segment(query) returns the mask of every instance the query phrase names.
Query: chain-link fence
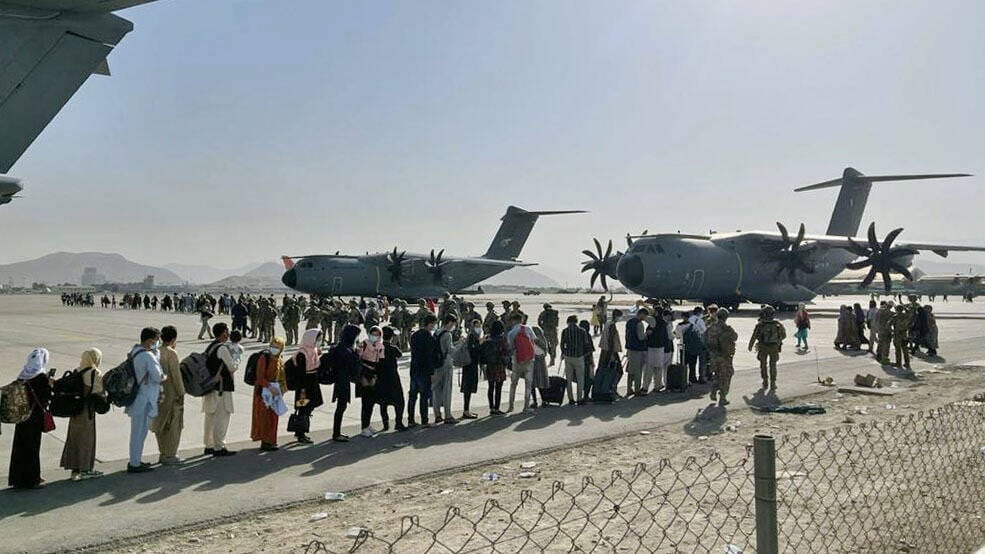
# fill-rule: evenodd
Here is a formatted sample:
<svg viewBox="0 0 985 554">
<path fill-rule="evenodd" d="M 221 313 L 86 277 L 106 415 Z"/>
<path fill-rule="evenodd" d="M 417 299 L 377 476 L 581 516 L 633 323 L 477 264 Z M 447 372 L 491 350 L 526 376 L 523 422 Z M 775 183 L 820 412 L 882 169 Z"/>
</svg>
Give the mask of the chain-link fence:
<svg viewBox="0 0 985 554">
<path fill-rule="evenodd" d="M 774 440 L 758 435 L 746 457 L 732 464 L 717 455 L 701 459 L 691 457 L 678 464 L 663 460 L 654 465 L 638 464 L 630 474 L 616 471 L 602 481 L 585 477 L 576 488 L 556 481 L 548 493 L 522 492 L 515 504 L 489 499 L 481 509 L 450 508 L 442 518 L 403 517 L 401 528 L 390 533 L 361 532 L 349 552 L 435 553 L 606 552 L 824 552 L 970 552 L 985 543 L 985 403 L 964 402 L 882 423 L 865 424 Z M 309 545 L 309 552 L 324 551 L 317 541 Z"/>
</svg>

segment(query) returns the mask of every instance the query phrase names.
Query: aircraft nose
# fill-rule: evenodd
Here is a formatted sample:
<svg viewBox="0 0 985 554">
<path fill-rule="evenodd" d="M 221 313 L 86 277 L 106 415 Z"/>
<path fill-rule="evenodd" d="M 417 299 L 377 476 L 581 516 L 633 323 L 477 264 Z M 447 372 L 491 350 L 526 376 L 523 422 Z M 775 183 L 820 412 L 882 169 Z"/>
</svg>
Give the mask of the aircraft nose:
<svg viewBox="0 0 985 554">
<path fill-rule="evenodd" d="M 617 275 L 619 280 L 626 286 L 632 288 L 640 286 L 643 282 L 645 277 L 643 263 L 639 256 L 631 254 L 623 257 L 617 267 Z"/>
<path fill-rule="evenodd" d="M 291 289 L 295 289 L 297 285 L 297 274 L 295 268 L 291 268 L 284 273 L 281 280 L 284 285 Z"/>
</svg>

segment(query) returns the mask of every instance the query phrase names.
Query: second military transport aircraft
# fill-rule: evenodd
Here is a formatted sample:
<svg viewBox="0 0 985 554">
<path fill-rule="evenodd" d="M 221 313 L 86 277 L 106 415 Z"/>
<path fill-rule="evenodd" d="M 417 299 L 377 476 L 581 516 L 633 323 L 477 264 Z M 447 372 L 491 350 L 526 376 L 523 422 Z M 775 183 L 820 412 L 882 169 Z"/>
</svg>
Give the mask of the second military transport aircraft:
<svg viewBox="0 0 985 554">
<path fill-rule="evenodd" d="M 370 297 L 381 296 L 414 300 L 424 298 L 436 298 L 448 293 L 465 292 L 468 288 L 508 269 L 536 264 L 520 262 L 518 258 L 538 218 L 547 215 L 585 213 L 581 211 L 547 211 L 531 212 L 511 205 L 502 219 L 502 223 L 486 253 L 479 257 L 446 257 L 443 250 L 431 250 L 429 254 L 410 254 L 395 247 L 391 252 L 361 255 L 324 255 L 286 256 L 282 258 L 286 270 L 281 281 L 289 288 L 305 293 L 325 296 L 357 296 Z"/>
<path fill-rule="evenodd" d="M 627 236 L 628 252 L 613 252 L 611 240 L 606 250 L 595 240 L 596 251 L 583 250 L 588 259 L 583 264 L 583 272 L 592 271 L 591 285 L 601 276 L 603 288 L 607 288 L 606 278 L 615 278 L 630 291 L 652 298 L 688 300 L 737 307 L 743 300 L 787 308 L 817 296 L 816 290 L 847 269 L 869 269 L 861 284 L 864 288 L 880 275 L 888 292 L 892 273 L 899 273 L 912 280 L 908 267 L 913 257 L 921 251 L 931 251 L 945 257 L 949 251 L 985 251 L 985 247 L 922 243 L 893 244 L 903 229 L 894 229 L 880 242 L 873 222 L 869 227 L 866 238 L 856 238 L 872 183 L 881 182 L 970 176 L 965 174 L 898 175 L 866 176 L 852 168 L 846 168 L 840 178 L 796 189 L 802 191 L 840 186 L 840 193 L 825 235 L 806 235 L 803 223 L 793 238 L 782 223 L 777 223 L 780 233 L 759 231 L 697 235 L 669 234 Z"/>
</svg>

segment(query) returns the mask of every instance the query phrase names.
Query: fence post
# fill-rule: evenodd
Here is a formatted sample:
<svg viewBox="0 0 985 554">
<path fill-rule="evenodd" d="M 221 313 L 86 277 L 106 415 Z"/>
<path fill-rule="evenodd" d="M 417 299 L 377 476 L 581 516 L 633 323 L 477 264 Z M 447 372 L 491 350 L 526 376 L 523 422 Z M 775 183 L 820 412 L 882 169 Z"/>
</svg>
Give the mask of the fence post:
<svg viewBox="0 0 985 554">
<path fill-rule="evenodd" d="M 774 437 L 767 435 L 755 435 L 754 442 L 755 508 L 756 524 L 757 552 L 761 554 L 779 554 L 778 544 L 777 510 L 776 487 L 775 444 Z"/>
</svg>

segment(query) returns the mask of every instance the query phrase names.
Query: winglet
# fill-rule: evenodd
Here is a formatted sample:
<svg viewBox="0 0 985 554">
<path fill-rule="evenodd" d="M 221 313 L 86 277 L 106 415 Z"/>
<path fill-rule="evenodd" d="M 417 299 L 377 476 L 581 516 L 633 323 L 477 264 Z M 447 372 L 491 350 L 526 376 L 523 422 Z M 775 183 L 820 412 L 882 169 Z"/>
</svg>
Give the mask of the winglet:
<svg viewBox="0 0 985 554">
<path fill-rule="evenodd" d="M 283 256 L 281 257 L 285 270 L 289 270 L 293 268 L 295 264 L 294 263 L 293 259 L 287 256 Z"/>
</svg>

